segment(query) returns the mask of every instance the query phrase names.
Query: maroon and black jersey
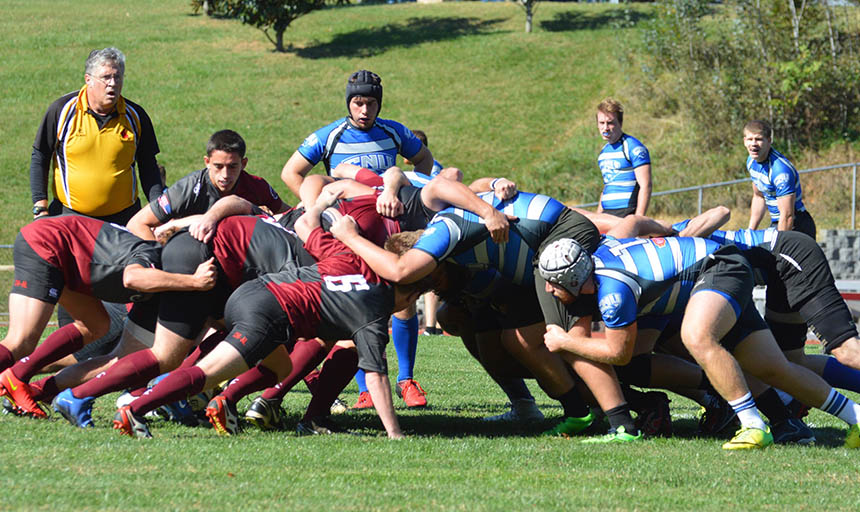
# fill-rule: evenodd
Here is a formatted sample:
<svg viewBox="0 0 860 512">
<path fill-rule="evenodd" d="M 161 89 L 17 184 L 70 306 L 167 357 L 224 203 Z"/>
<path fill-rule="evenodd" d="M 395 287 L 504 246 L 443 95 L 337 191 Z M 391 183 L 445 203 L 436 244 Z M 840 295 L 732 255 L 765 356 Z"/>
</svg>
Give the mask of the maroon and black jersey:
<svg viewBox="0 0 860 512">
<path fill-rule="evenodd" d="M 180 218 L 192 215 L 205 213 L 217 201 L 222 197 L 220 192 L 210 181 L 208 168 L 193 172 L 182 178 L 168 188 L 154 201 L 150 202 L 150 208 L 160 223 L 164 223 L 174 218 Z M 255 205 L 268 207 L 272 212 L 279 212 L 283 207 L 283 203 L 276 191 L 262 178 L 242 171 L 231 193 L 247 200 Z"/>
<path fill-rule="evenodd" d="M 384 354 L 388 338 L 388 320 L 394 308 L 394 291 L 392 286 L 374 273 L 366 263 L 329 233 L 317 228 L 310 234 L 305 246 L 311 254 L 318 258 L 319 262 L 313 266 L 288 269 L 279 273 L 265 275 L 260 278 L 266 288 L 276 299 L 287 317 L 293 339 L 301 337 L 308 338 L 318 337 L 327 340 L 353 339 L 358 350 L 360 368 L 383 373 L 387 371 Z"/>
<path fill-rule="evenodd" d="M 48 263 L 62 271 L 65 284 L 71 290 L 96 297 L 104 301 L 123 303 L 142 300 L 147 297 L 139 291 L 128 289 L 123 286 L 123 271 L 127 266 L 135 263 L 147 267 L 160 268 L 160 246 L 155 242 L 142 240 L 121 226 L 82 216 L 68 215 L 52 217 L 43 217 L 21 228 L 21 235 L 36 254 Z"/>
<path fill-rule="evenodd" d="M 212 251 L 231 288 L 235 289 L 244 282 L 268 273 L 278 272 L 289 266 L 304 266 L 316 263 L 316 259 L 305 249 L 295 233 L 286 229 L 268 216 L 231 216 L 221 221 L 211 242 Z"/>
<path fill-rule="evenodd" d="M 398 227 L 399 231 L 412 231 L 422 229 L 426 226 L 436 213 L 425 205 L 421 197 L 422 187 L 418 187 L 413 185 L 403 185 L 398 191 L 398 198 L 404 206 L 404 212 L 394 220 L 398 223 Z M 383 178 L 372 171 L 365 169 L 361 169 L 356 175 L 356 181 L 375 188 L 380 191 L 384 187 Z"/>
</svg>

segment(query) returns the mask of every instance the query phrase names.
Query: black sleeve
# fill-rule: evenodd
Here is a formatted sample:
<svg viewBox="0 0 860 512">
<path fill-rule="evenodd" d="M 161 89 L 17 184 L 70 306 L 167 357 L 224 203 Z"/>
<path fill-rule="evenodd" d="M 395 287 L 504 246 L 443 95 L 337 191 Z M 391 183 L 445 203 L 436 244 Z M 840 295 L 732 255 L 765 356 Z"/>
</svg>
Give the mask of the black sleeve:
<svg viewBox="0 0 860 512">
<path fill-rule="evenodd" d="M 163 192 L 164 184 L 162 183 L 155 156 L 160 152 L 151 119 L 142 107 L 133 102 L 126 100 L 137 111 L 140 122 L 140 135 L 135 157 L 137 163 L 141 186 L 145 195 L 150 202 L 156 199 Z"/>
<path fill-rule="evenodd" d="M 150 208 L 160 223 L 165 223 L 174 218 L 180 218 L 196 214 L 204 214 L 215 200 L 211 200 L 206 194 L 206 184 L 202 178 L 201 174 L 206 172 L 205 168 L 200 171 L 196 171 L 182 178 L 164 190 L 162 194 L 158 196 L 155 201 L 150 201 Z"/>
<path fill-rule="evenodd" d="M 38 201 L 48 199 L 47 189 L 48 187 L 49 167 L 51 162 L 51 155 L 46 155 L 37 149 L 33 148 L 30 165 L 30 183 L 32 200 L 34 204 Z"/>
</svg>

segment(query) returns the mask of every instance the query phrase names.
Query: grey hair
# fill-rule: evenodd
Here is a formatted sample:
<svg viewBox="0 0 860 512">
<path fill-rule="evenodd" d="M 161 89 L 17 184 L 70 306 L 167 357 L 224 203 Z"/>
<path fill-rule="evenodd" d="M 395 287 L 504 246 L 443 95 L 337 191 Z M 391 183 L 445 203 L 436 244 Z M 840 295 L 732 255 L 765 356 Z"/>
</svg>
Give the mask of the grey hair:
<svg viewBox="0 0 860 512">
<path fill-rule="evenodd" d="M 125 55 L 118 49 L 114 47 L 109 47 L 102 49 L 92 51 L 86 61 L 85 66 L 85 73 L 92 75 L 96 68 L 109 63 L 118 69 L 120 74 L 124 75 L 125 65 Z"/>
</svg>

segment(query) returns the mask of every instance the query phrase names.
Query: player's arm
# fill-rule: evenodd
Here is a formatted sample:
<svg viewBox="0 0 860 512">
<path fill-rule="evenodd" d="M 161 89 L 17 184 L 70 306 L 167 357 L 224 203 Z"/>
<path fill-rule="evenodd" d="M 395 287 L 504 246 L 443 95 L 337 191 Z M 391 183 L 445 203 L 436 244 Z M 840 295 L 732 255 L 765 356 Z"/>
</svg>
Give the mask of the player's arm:
<svg viewBox="0 0 860 512">
<path fill-rule="evenodd" d="M 795 209 L 796 195 L 792 193 L 777 198 L 777 204 L 780 214 L 777 229 L 780 231 L 789 231 L 793 229 L 796 214 Z"/>
<path fill-rule="evenodd" d="M 314 165 L 306 159 L 299 151 L 295 151 L 283 167 L 281 174 L 282 180 L 296 197 L 300 197 L 300 189 L 305 177 Z"/>
<path fill-rule="evenodd" d="M 409 158 L 413 165 L 415 171 L 428 175 L 430 175 L 432 171 L 434 162 L 434 158 L 430 150 L 422 144 L 421 149 L 413 156 Z"/>
<path fill-rule="evenodd" d="M 648 237 L 651 236 L 671 236 L 674 232 L 671 226 L 646 216 L 638 215 L 628 215 L 606 233 L 616 238 Z"/>
<path fill-rule="evenodd" d="M 612 215 L 604 213 L 600 210 L 597 212 L 592 212 L 588 210 L 577 208 L 569 208 L 572 210 L 584 216 L 592 222 L 598 229 L 599 233 L 605 233 L 612 229 L 621 222 L 622 218 Z"/>
<path fill-rule="evenodd" d="M 411 185 L 408 179 L 400 168 L 396 166 L 392 166 L 381 175 L 384 187 L 377 199 L 377 212 L 381 215 L 392 218 L 396 217 L 402 214 L 404 210 L 404 205 L 400 200 L 398 195 L 401 187 Z"/>
<path fill-rule="evenodd" d="M 222 198 L 215 202 L 211 208 L 197 220 L 190 223 L 189 228 L 189 233 L 196 239 L 205 243 L 209 241 L 214 235 L 218 222 L 224 218 L 234 215 L 251 215 L 255 210 L 255 206 L 250 202 L 245 199 L 235 195 L 231 195 Z"/>
<path fill-rule="evenodd" d="M 635 168 L 634 170 L 635 178 L 639 186 L 637 201 L 636 214 L 644 216 L 646 214 L 652 193 L 651 164 L 645 164 Z"/>
<path fill-rule="evenodd" d="M 387 374 L 369 371 L 365 371 L 366 384 L 375 408 L 384 426 L 389 438 L 398 439 L 404 437 L 399 424 L 394 408 L 391 390 L 390 382 Z"/>
<path fill-rule="evenodd" d="M 486 177 L 474 180 L 469 186 L 472 191 L 476 193 L 491 191 L 501 200 L 507 200 L 514 196 L 517 192 L 517 186 L 514 182 L 506 178 L 498 178 Z"/>
<path fill-rule="evenodd" d="M 605 339 L 594 338 L 578 335 L 577 330 L 584 328 L 583 322 L 591 322 L 591 316 L 580 318 L 570 331 L 565 331 L 562 327 L 552 324 L 547 325 L 544 337 L 544 342 L 550 352 L 568 352 L 593 361 L 615 365 L 626 365 L 632 357 L 637 333 L 636 323 L 620 328 L 606 328 Z"/>
<path fill-rule="evenodd" d="M 217 271 L 213 257 L 202 263 L 198 266 L 194 274 L 171 273 L 158 269 L 145 267 L 136 263 L 126 266 L 123 272 L 123 284 L 125 288 L 136 290 L 145 293 L 153 293 L 169 291 L 207 291 L 214 287 L 217 277 Z"/>
<path fill-rule="evenodd" d="M 148 204 L 137 212 L 129 221 L 126 226 L 129 231 L 139 237 L 146 240 L 156 240 L 155 229 L 163 224 L 155 215 L 152 210 L 151 206 Z"/>
<path fill-rule="evenodd" d="M 437 266 L 435 259 L 430 254 L 418 249 L 410 249 L 401 256 L 377 246 L 359 234 L 354 220 L 349 216 L 342 216 L 333 223 L 330 229 L 331 233 L 360 257 L 381 277 L 393 283 L 408 284 L 419 280 L 431 273 Z"/>
<path fill-rule="evenodd" d="M 312 231 L 321 226 L 320 215 L 327 209 L 337 201 L 341 194 L 326 187 L 318 196 L 315 200 L 296 221 L 294 227 L 296 233 L 303 242 L 307 241 Z M 341 217 L 341 213 L 335 210 L 331 210 L 332 214 L 337 218 Z"/>
<path fill-rule="evenodd" d="M 355 179 L 358 173 L 363 167 L 357 165 L 345 162 L 342 162 L 330 171 L 331 176 L 335 178 L 344 178 Z"/>
<path fill-rule="evenodd" d="M 750 209 L 750 214 L 749 229 L 756 230 L 767 210 L 765 200 L 763 195 L 753 182 L 752 186 L 753 192 Z"/>
<path fill-rule="evenodd" d="M 484 220 L 486 229 L 489 231 L 494 242 L 499 243 L 506 242 L 508 238 L 509 223 L 507 216 L 479 197 L 468 187 L 459 182 L 446 179 L 438 176 L 422 188 L 421 193 L 422 202 L 430 209 L 434 211 L 439 211 L 449 206 L 460 208 L 473 212 Z"/>
<path fill-rule="evenodd" d="M 687 237 L 706 237 L 730 220 L 731 212 L 727 207 L 721 206 L 717 206 L 706 211 L 690 220 L 686 227 L 678 233 L 678 236 Z"/>
</svg>

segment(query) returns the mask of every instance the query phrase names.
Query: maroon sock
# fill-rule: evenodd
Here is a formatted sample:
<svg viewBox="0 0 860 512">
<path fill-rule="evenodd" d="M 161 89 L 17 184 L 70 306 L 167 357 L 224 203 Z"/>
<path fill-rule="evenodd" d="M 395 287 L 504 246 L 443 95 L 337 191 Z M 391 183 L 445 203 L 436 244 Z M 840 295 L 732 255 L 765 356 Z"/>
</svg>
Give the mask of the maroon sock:
<svg viewBox="0 0 860 512">
<path fill-rule="evenodd" d="M 12 367 L 13 374 L 26 383 L 45 366 L 75 352 L 84 346 L 82 335 L 73 322 L 60 328 L 46 338 L 29 357 L 24 358 Z"/>
<path fill-rule="evenodd" d="M 320 374 L 320 370 L 315 369 L 308 373 L 303 379 L 308 390 L 312 395 L 316 393 L 316 388 Z"/>
<path fill-rule="evenodd" d="M 313 396 L 302 421 L 330 414 L 330 409 L 333 402 L 352 379 L 357 369 L 358 356 L 355 350 L 335 346 L 328 356 L 322 367 L 318 381 L 316 392 Z"/>
<path fill-rule="evenodd" d="M 189 396 L 202 392 L 206 381 L 206 374 L 198 367 L 194 367 L 178 369 L 170 373 L 154 387 L 150 389 L 139 398 L 131 403 L 131 411 L 136 415 L 143 415 L 163 405 L 185 399 Z"/>
<path fill-rule="evenodd" d="M 138 397 L 142 396 L 148 389 L 148 385 L 145 385 L 129 391 L 130 396 Z"/>
<path fill-rule="evenodd" d="M 179 368 L 185 368 L 193 366 L 216 346 L 227 337 L 228 332 L 219 330 L 204 339 L 183 361 Z"/>
<path fill-rule="evenodd" d="M 279 384 L 276 387 L 267 389 L 263 394 L 263 398 L 270 400 L 275 399 L 282 400 L 286 393 L 290 390 L 310 372 L 316 368 L 323 360 L 326 354 L 325 348 L 318 343 L 315 339 L 297 341 L 290 355 L 293 367 L 291 373 Z"/>
<path fill-rule="evenodd" d="M 72 389 L 73 395 L 78 398 L 82 398 L 90 396 L 96 397 L 128 387 L 133 387 L 145 385 L 152 379 L 160 375 L 159 362 L 150 349 L 145 349 L 131 354 L 121 359 L 105 372 L 101 373 L 96 377 Z"/>
<path fill-rule="evenodd" d="M 55 377 L 52 375 L 30 384 L 30 386 L 32 393 L 33 399 L 37 401 L 48 402 L 52 401 L 55 396 L 61 391 L 57 386 Z"/>
<path fill-rule="evenodd" d="M 0 371 L 3 371 L 8 368 L 12 366 L 15 362 L 12 352 L 5 347 L 0 344 Z"/>
<path fill-rule="evenodd" d="M 242 398 L 251 393 L 265 389 L 278 383 L 277 376 L 273 371 L 261 365 L 257 365 L 232 380 L 228 386 L 221 394 L 235 405 Z"/>
</svg>

